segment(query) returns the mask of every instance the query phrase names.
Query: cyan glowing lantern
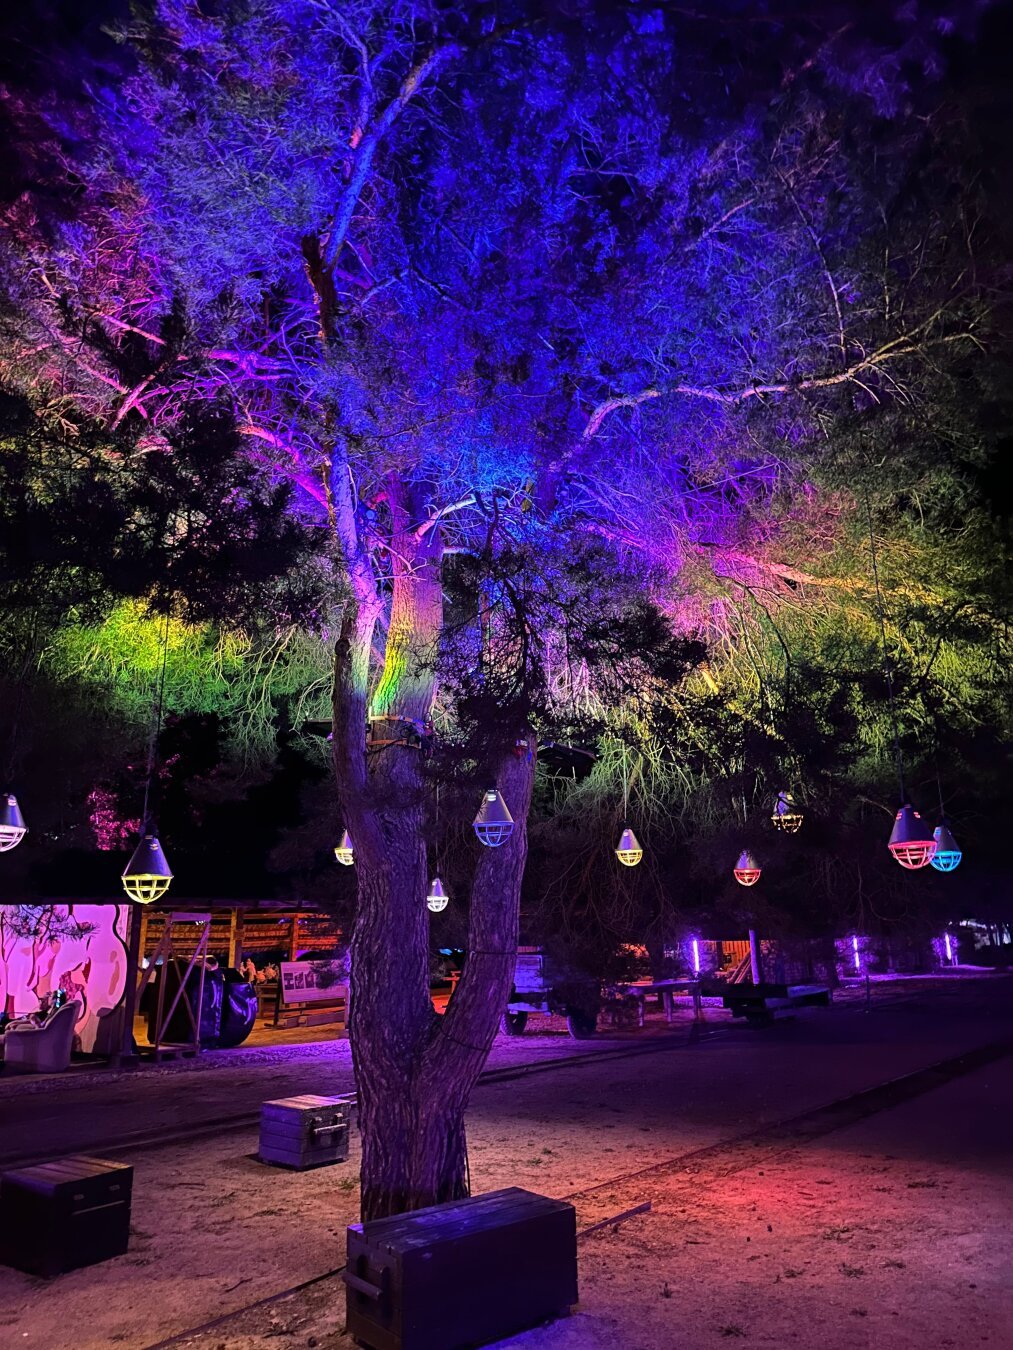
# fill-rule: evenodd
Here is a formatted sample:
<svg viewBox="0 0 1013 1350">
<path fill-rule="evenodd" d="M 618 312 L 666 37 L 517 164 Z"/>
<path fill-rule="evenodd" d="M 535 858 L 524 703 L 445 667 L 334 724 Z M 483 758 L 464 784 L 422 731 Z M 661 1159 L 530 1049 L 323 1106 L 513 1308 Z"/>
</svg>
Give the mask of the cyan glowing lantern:
<svg viewBox="0 0 1013 1350">
<path fill-rule="evenodd" d="M 449 902 L 449 897 L 439 876 L 435 876 L 432 880 L 427 897 L 427 906 L 430 911 L 435 913 L 440 912 L 446 908 Z"/>
<path fill-rule="evenodd" d="M 511 835 L 514 829 L 514 821 L 504 801 L 496 789 L 489 789 L 484 794 L 482 803 L 473 822 L 473 827 L 480 842 L 487 847 L 497 847 L 503 844 Z"/>
<path fill-rule="evenodd" d="M 790 792 L 783 791 L 779 792 L 772 811 L 771 820 L 775 827 L 786 833 L 796 833 L 803 822 L 803 813 Z"/>
<path fill-rule="evenodd" d="M 124 889 L 129 898 L 139 903 L 151 903 L 160 898 L 167 890 L 174 877 L 155 833 L 144 833 L 121 877 Z"/>
<path fill-rule="evenodd" d="M 748 850 L 743 850 L 733 871 L 733 875 L 738 883 L 744 886 L 752 886 L 760 879 L 761 869 L 753 854 Z"/>
<path fill-rule="evenodd" d="M 343 830 L 339 843 L 334 850 L 335 857 L 340 864 L 350 866 L 354 864 L 354 854 L 352 841 L 348 830 Z"/>
<path fill-rule="evenodd" d="M 960 864 L 962 857 L 962 852 L 945 820 L 932 832 L 936 847 L 935 851 L 930 860 L 932 867 L 941 872 L 951 872 Z"/>
<path fill-rule="evenodd" d="M 620 840 L 615 851 L 617 857 L 622 864 L 629 867 L 635 866 L 642 860 L 643 850 L 632 829 L 626 826 L 622 832 Z"/>
<path fill-rule="evenodd" d="M 18 845 L 27 833 L 27 827 L 16 798 L 12 793 L 0 794 L 0 852 L 9 851 Z"/>
<path fill-rule="evenodd" d="M 897 813 L 888 845 L 889 850 L 899 864 L 906 869 L 915 870 L 925 867 L 930 863 L 936 850 L 936 841 L 916 810 L 908 803 L 903 805 Z"/>
</svg>

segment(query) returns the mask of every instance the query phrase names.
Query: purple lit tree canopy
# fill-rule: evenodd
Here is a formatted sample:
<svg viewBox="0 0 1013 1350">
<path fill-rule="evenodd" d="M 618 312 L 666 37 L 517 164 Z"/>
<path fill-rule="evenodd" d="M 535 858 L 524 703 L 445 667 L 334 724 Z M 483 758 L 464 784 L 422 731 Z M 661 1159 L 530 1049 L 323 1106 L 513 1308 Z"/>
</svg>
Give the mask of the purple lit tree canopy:
<svg viewBox="0 0 1013 1350">
<path fill-rule="evenodd" d="M 291 492 L 287 504 L 329 574 L 316 623 L 333 639 L 334 770 L 341 818 L 354 840 L 358 899 L 353 951 L 353 1040 L 363 1131 L 363 1214 L 372 1216 L 459 1195 L 465 1184 L 463 1111 L 510 989 L 538 729 L 678 681 L 698 655 L 678 640 L 703 638 L 734 661 L 743 598 L 762 594 L 771 613 L 839 583 L 823 564 L 851 544 L 848 491 L 894 441 L 901 461 L 922 409 L 948 398 L 946 381 L 971 378 L 991 330 L 983 214 L 965 111 L 943 101 L 937 84 L 976 6 L 908 7 L 874 25 L 855 4 L 779 19 L 758 6 L 447 4 L 256 0 L 201 9 L 163 0 L 116 24 L 82 96 L 27 89 L 13 113 L 39 158 L 6 216 L 2 378 L 64 435 L 85 423 L 129 434 L 137 455 L 177 454 L 195 406 L 219 409 L 259 475 Z M 428 995 L 427 852 L 439 779 L 500 790 L 517 824 L 506 845 L 479 854 L 471 881 L 469 963 L 446 1017 L 435 1020 Z M 442 749 L 429 757 L 401 743 L 367 750 L 368 721 L 436 723 Z"/>
</svg>

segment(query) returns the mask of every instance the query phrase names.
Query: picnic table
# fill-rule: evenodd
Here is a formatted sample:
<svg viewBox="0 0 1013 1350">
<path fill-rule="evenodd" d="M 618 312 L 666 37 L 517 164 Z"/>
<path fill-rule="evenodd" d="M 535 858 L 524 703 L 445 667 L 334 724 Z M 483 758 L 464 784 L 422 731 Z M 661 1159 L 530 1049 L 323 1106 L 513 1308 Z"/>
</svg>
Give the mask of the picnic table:
<svg viewBox="0 0 1013 1350">
<path fill-rule="evenodd" d="M 667 1021 L 671 1024 L 674 1014 L 673 995 L 677 993 L 689 993 L 692 998 L 695 1019 L 702 1018 L 701 983 L 698 979 L 666 979 L 656 981 L 644 982 L 639 981 L 618 986 L 622 993 L 637 1000 L 638 1025 L 643 1027 L 645 1020 L 645 1007 L 647 998 L 652 995 L 658 995 L 662 1003 Z"/>
</svg>

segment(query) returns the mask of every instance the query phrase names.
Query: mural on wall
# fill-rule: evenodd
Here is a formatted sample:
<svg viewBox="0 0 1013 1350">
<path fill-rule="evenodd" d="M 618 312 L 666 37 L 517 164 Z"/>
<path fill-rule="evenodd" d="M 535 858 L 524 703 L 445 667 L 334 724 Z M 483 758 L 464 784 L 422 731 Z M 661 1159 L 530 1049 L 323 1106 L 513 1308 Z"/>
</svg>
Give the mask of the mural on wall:
<svg viewBox="0 0 1013 1350">
<path fill-rule="evenodd" d="M 75 1028 L 83 1051 L 93 1051 L 100 1031 L 100 1019 L 116 1007 L 124 994 L 127 972 L 126 940 L 129 905 L 68 904 L 64 905 L 0 905 L 0 1011 L 13 1018 L 37 1011 L 47 993 L 63 988 L 69 999 L 79 999 L 83 1008 Z"/>
</svg>

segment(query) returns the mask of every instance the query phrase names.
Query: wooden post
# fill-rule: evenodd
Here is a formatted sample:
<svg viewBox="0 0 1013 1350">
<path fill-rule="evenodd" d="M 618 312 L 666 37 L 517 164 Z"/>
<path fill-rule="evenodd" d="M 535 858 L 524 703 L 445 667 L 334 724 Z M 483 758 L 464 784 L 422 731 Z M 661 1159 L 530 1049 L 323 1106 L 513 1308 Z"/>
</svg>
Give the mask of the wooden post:
<svg viewBox="0 0 1013 1350">
<path fill-rule="evenodd" d="M 237 910 L 234 908 L 230 910 L 229 919 L 229 930 L 227 952 L 227 964 L 229 968 L 233 968 L 237 967 L 236 950 L 237 918 Z"/>
<path fill-rule="evenodd" d="M 297 960 L 298 940 L 299 914 L 293 915 L 288 957 L 289 962 Z"/>
<path fill-rule="evenodd" d="M 759 941 L 755 930 L 751 928 L 749 932 L 750 961 L 752 978 L 754 985 L 759 985 L 763 983 L 763 977 L 762 958 Z"/>
<path fill-rule="evenodd" d="M 130 904 L 129 909 L 129 920 L 127 977 L 124 992 L 122 1015 L 123 1019 L 120 1049 L 113 1059 L 116 1065 L 135 1064 L 138 1059 L 134 1044 L 133 1027 L 136 1008 L 142 950 L 142 926 L 146 926 L 146 913 L 139 905 Z"/>
<path fill-rule="evenodd" d="M 232 966 L 237 969 L 242 959 L 245 940 L 245 911 L 237 910 L 235 916 L 234 943 L 234 950 L 232 958 Z"/>
</svg>

